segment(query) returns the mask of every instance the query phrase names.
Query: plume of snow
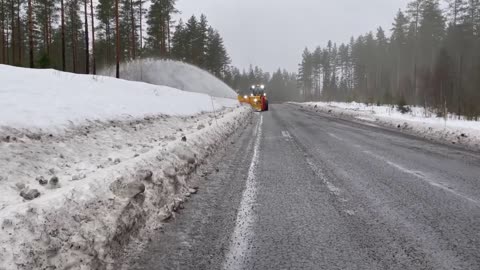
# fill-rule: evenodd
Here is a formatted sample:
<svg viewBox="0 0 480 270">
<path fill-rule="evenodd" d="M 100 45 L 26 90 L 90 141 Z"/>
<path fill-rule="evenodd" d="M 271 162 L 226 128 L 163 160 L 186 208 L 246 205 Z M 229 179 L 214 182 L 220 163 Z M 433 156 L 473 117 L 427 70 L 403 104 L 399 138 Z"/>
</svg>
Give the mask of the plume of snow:
<svg viewBox="0 0 480 270">
<path fill-rule="evenodd" d="M 192 65 L 177 61 L 148 58 L 148 59 L 133 60 L 120 65 L 120 77 L 127 80 L 144 82 L 152 84 L 166 86 L 190 92 L 194 92 L 207 94 L 211 96 L 225 98 L 236 98 L 236 93 L 226 84 L 208 72 Z M 101 70 L 100 74 L 108 76 L 115 76 L 115 65 Z"/>
</svg>

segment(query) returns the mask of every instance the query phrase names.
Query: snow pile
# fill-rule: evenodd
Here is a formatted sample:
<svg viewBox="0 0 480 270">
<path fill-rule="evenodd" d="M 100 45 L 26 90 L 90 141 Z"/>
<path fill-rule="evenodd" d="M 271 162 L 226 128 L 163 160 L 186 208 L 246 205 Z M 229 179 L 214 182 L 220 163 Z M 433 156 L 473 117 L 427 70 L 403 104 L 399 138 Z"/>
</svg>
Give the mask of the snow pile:
<svg viewBox="0 0 480 270">
<path fill-rule="evenodd" d="M 52 70 L 36 70 L 0 65 L 0 80 L 2 84 L 0 88 L 0 127 L 49 129 L 50 128 L 65 128 L 75 124 L 82 124 L 86 121 L 104 120 L 133 117 L 142 117 L 146 115 L 168 114 L 173 115 L 189 115 L 213 111 L 213 109 L 220 109 L 224 106 L 236 106 L 238 102 L 233 100 L 218 98 L 212 103 L 211 97 L 205 94 L 191 93 L 168 87 L 115 79 L 109 77 L 73 74 Z"/>
<path fill-rule="evenodd" d="M 213 152 L 234 132 L 245 124 L 252 110 L 238 105 L 232 100 L 216 99 L 217 111 L 211 112 L 212 100 L 206 94 L 190 93 L 168 88 L 101 77 L 67 74 L 50 70 L 31 70 L 0 66 L 0 119 L 2 127 L 0 133 L 0 269 L 105 269 L 122 248 L 142 231 L 156 229 L 178 209 L 186 198 L 198 188 L 192 179 Z"/>
<path fill-rule="evenodd" d="M 202 93 L 217 97 L 237 99 L 237 95 L 230 87 L 220 80 L 206 71 L 192 65 L 181 62 L 170 60 L 148 59 L 142 59 L 120 64 L 120 70 L 121 78 L 128 80 L 144 82 L 157 85 L 164 85 L 190 92 L 195 92 Z M 111 67 L 100 72 L 102 74 L 110 76 L 115 76 L 115 67 Z"/>
<path fill-rule="evenodd" d="M 411 107 L 411 112 L 403 114 L 397 110 L 396 106 L 370 106 L 361 103 L 319 102 L 302 103 L 302 105 L 314 110 L 333 114 L 337 116 L 352 118 L 366 122 L 399 129 L 410 134 L 445 143 L 462 145 L 474 149 L 480 149 L 480 121 L 469 121 L 454 115 L 449 115 L 446 120 L 438 117 L 429 111 L 418 107 Z"/>
</svg>

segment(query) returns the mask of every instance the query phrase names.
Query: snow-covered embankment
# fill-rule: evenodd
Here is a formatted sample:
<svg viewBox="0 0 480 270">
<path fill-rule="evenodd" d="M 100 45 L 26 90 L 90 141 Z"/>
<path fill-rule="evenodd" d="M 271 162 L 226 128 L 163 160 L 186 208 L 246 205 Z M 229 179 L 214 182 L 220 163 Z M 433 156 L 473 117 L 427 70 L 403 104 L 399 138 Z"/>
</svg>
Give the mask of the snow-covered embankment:
<svg viewBox="0 0 480 270">
<path fill-rule="evenodd" d="M 241 106 L 234 100 L 214 98 L 204 94 L 183 92 L 172 88 L 92 76 L 68 74 L 50 70 L 27 70 L 0 65 L 0 129 L 0 269 L 100 269 L 110 264 L 116 253 L 141 231 L 158 228 L 181 205 L 183 200 L 198 188 L 189 179 L 225 139 L 245 123 L 252 110 Z"/>
<path fill-rule="evenodd" d="M 362 122 L 396 129 L 406 133 L 442 143 L 460 145 L 472 150 L 480 150 L 480 121 L 469 121 L 450 114 L 447 119 L 437 117 L 433 113 L 417 107 L 411 107 L 409 112 L 403 114 L 394 106 L 369 106 L 360 103 L 322 102 L 309 102 L 307 103 L 293 103 L 309 109 L 315 111 L 332 114 L 338 117 L 352 119 Z"/>
</svg>

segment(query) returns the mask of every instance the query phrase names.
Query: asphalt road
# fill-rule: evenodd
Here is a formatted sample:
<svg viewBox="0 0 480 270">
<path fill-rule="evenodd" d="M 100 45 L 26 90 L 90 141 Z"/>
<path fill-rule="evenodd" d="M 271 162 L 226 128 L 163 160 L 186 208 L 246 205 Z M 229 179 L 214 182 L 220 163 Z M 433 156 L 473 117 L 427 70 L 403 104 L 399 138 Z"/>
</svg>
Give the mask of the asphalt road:
<svg viewBox="0 0 480 270">
<path fill-rule="evenodd" d="M 480 154 L 430 142 L 381 128 L 338 119 L 326 115 L 304 110 L 294 105 L 271 105 L 271 111 L 257 114 L 252 125 L 235 136 L 225 149 L 212 162 L 213 172 L 202 181 L 199 194 L 192 198 L 181 213 L 160 232 L 153 236 L 147 247 L 124 262 L 124 269 L 480 269 Z"/>
</svg>

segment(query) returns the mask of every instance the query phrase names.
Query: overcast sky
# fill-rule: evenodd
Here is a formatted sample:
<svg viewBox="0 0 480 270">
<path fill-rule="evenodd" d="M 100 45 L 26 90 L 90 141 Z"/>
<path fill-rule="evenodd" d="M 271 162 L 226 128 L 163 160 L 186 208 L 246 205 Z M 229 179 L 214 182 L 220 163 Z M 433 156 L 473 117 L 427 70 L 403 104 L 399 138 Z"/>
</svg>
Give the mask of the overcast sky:
<svg viewBox="0 0 480 270">
<path fill-rule="evenodd" d="M 386 30 L 390 29 L 395 15 L 399 8 L 405 9 L 408 0 L 178 0 L 177 7 L 182 13 L 180 17 L 187 18 L 194 14 L 198 15 L 204 13 L 213 27 L 219 30 L 224 39 L 228 51 L 234 65 L 243 68 L 248 68 L 249 64 L 261 66 L 265 71 L 273 71 L 280 67 L 285 68 L 291 71 L 296 71 L 301 58 L 301 54 L 306 46 L 313 48 L 318 45 L 325 46 L 328 40 L 339 43 L 348 41 L 352 35 L 356 36 L 374 30 L 380 25 Z"/>
</svg>

